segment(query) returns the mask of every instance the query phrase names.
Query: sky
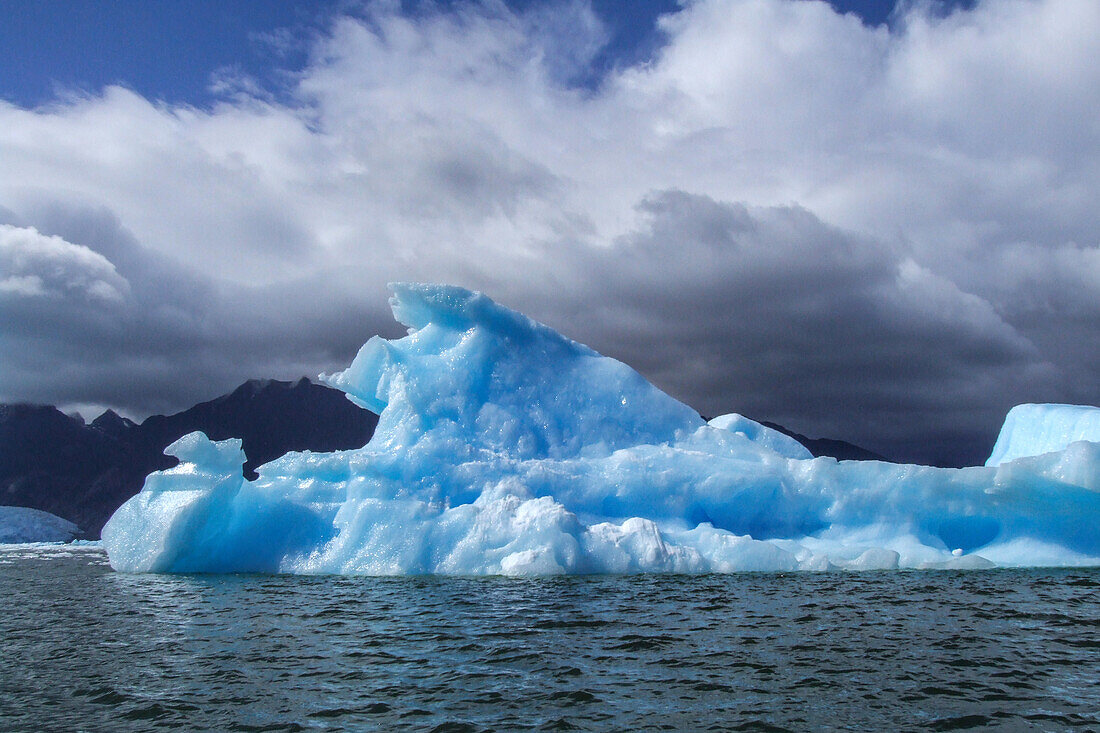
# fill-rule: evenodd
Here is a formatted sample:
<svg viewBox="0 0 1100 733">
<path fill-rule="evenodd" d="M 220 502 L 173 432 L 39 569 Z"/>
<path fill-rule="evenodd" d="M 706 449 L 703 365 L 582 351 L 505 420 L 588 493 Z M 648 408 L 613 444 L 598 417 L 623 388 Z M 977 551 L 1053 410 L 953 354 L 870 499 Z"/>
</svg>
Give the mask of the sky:
<svg viewBox="0 0 1100 733">
<path fill-rule="evenodd" d="M 368 337 L 402 335 L 387 309 L 387 281 L 443 281 L 476 289 L 638 369 L 656 385 L 708 416 L 734 411 L 811 435 L 846 439 L 900 460 L 957 465 L 984 461 L 1008 407 L 1021 402 L 1100 403 L 1100 22 L 1095 0 L 849 1 L 776 0 L 443 2 L 43 2 L 0 1 L 0 402 L 45 402 L 92 417 L 107 406 L 134 417 L 178 411 L 254 377 L 291 378 L 342 369 Z"/>
</svg>

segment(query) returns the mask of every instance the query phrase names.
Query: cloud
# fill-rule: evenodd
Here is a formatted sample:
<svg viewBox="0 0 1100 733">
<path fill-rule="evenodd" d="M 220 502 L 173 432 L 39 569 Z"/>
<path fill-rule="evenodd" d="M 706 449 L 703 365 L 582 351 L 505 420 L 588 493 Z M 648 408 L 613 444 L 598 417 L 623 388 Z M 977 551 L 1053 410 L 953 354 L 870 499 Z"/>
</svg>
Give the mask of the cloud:
<svg viewBox="0 0 1100 733">
<path fill-rule="evenodd" d="M 322 272 L 277 286 L 245 286 L 210 275 L 177 260 L 147 250 L 106 210 L 73 209 L 55 206 L 32 212 L 53 234 L 48 236 L 33 229 L 0 224 L 0 260 L 5 283 L 37 281 L 40 292 L 26 292 L 27 287 L 0 288 L 0 337 L 4 341 L 5 366 L 0 379 L 8 398 L 64 404 L 112 405 L 138 415 L 169 411 L 218 394 L 255 375 L 290 378 L 313 373 L 351 358 L 364 339 L 391 326 L 379 306 L 368 312 L 363 305 L 337 293 L 318 298 L 331 278 Z M 88 246 L 71 244 L 70 238 L 86 242 Z"/>
<path fill-rule="evenodd" d="M 674 394 L 711 416 L 729 410 L 728 405 L 821 435 L 857 434 L 896 456 L 912 451 L 912 435 L 924 435 L 919 457 L 943 460 L 999 416 L 990 395 L 1008 400 L 1025 385 L 1049 383 L 1054 369 L 1033 344 L 1008 323 L 987 302 L 879 242 L 831 227 L 801 207 L 748 207 L 673 190 L 652 194 L 639 206 L 647 219 L 637 230 L 618 239 L 612 249 L 589 254 L 575 291 L 561 294 L 560 302 L 600 290 L 600 309 L 584 320 L 568 312 L 554 319 L 574 322 L 585 340 L 642 369 Z M 969 442 L 966 448 L 982 451 L 985 444 Z"/>
<path fill-rule="evenodd" d="M 0 292 L 13 297 L 28 298 L 77 298 L 83 301 L 122 302 L 129 291 L 129 283 L 118 274 L 110 261 L 86 247 L 72 244 L 57 236 L 44 236 L 32 227 L 17 227 L 0 223 Z"/>
<path fill-rule="evenodd" d="M 516 13 L 499 3 L 426 6 L 407 16 L 388 4 L 372 4 L 331 21 L 286 90 L 220 74 L 224 97 L 208 109 L 156 103 L 118 86 L 29 110 L 0 102 L 0 201 L 8 235 L 52 242 L 34 263 L 0 270 L 5 340 L 22 339 L 0 382 L 0 398 L 110 404 L 133 412 L 184 407 L 250 377 L 337 369 L 372 331 L 393 332 L 384 305 L 387 280 L 430 279 L 473 286 L 639 368 L 663 387 L 707 413 L 735 410 L 919 460 L 980 460 L 1006 408 L 1019 401 L 1100 402 L 1100 389 L 1088 366 L 1100 360 L 1100 214 L 1094 204 L 1100 189 L 1100 10 L 1092 0 L 1000 0 L 945 14 L 922 2 L 902 6 L 891 27 L 870 28 L 820 2 L 698 0 L 660 21 L 665 44 L 649 59 L 591 76 L 609 34 L 588 5 L 573 2 Z M 93 309 L 47 309 L 48 294 L 97 304 Z"/>
</svg>

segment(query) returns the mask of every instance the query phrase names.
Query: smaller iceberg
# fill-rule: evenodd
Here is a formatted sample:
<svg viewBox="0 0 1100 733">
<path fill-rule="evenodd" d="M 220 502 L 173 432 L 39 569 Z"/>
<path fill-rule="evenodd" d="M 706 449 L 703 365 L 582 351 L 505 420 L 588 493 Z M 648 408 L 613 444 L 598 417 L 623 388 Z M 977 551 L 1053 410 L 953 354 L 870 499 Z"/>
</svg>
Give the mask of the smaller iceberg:
<svg viewBox="0 0 1100 733">
<path fill-rule="evenodd" d="M 810 459 L 814 457 L 808 449 L 796 440 L 787 435 L 736 413 L 731 413 L 711 419 L 707 424 L 713 427 L 730 431 L 740 435 L 757 444 L 787 458 L 804 459 Z"/>
<path fill-rule="evenodd" d="M 986 466 L 996 466 L 1021 458 L 1066 450 L 1073 443 L 1079 441 L 1100 442 L 1100 409 L 1089 406 L 1054 404 L 1021 404 L 1012 408 L 1008 413 Z"/>
<path fill-rule="evenodd" d="M 372 338 L 343 372 L 322 378 L 380 417 L 373 439 L 361 449 L 328 453 L 292 453 L 258 468 L 258 479 L 244 480 L 240 440 L 213 442 L 200 432 L 185 436 L 167 449 L 181 464 L 149 476 L 142 491 L 121 506 L 101 534 L 113 568 L 133 572 L 290 572 L 295 573 L 533 575 L 566 573 L 707 572 L 923 568 L 1100 564 L 1100 450 L 1087 408 L 1032 407 L 1011 413 L 1002 434 L 1005 447 L 985 466 L 955 469 L 814 457 L 793 440 L 737 414 L 705 422 L 695 411 L 654 387 L 630 368 L 477 293 L 450 286 L 396 283 L 390 305 L 409 335 L 395 340 Z"/>
<path fill-rule="evenodd" d="M 82 534 L 80 528 L 71 522 L 48 512 L 24 507 L 0 506 L 0 544 L 45 543 L 58 543 L 69 542 Z"/>
</svg>

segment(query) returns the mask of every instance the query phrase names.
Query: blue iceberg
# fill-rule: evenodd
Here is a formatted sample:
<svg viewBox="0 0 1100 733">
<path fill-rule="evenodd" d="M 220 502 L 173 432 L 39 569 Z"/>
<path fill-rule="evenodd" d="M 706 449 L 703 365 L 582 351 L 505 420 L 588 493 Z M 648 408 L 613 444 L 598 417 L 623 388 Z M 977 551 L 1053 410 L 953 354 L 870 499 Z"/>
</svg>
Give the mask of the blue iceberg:
<svg viewBox="0 0 1100 733">
<path fill-rule="evenodd" d="M 244 480 L 240 440 L 212 442 L 199 432 L 184 436 L 165 451 L 181 459 L 177 467 L 149 475 L 143 490 L 120 507 L 102 532 L 112 567 L 129 572 L 269 572 L 363 574 L 509 574 L 703 572 L 1100 564 L 1100 444 L 1059 429 L 1045 429 L 1065 417 L 1059 406 L 1019 414 L 1005 423 L 1020 438 L 997 465 L 959 469 L 813 458 L 797 443 L 740 415 L 727 415 L 706 423 L 696 412 L 647 383 L 637 372 L 477 293 L 448 286 L 397 283 L 390 305 L 409 335 L 398 340 L 370 339 L 345 371 L 321 378 L 380 416 L 375 436 L 361 449 L 329 453 L 291 453 L 259 468 L 256 481 Z M 1063 435 L 1061 442 L 1035 436 Z"/>
<path fill-rule="evenodd" d="M 10 506 L 0 506 L 0 544 L 49 543 L 61 543 L 70 542 L 81 534 L 80 528 L 67 520 L 44 511 L 30 508 Z"/>
<path fill-rule="evenodd" d="M 1008 413 L 986 466 L 996 466 L 1024 457 L 1064 451 L 1073 443 L 1079 441 L 1100 442 L 1100 409 L 1089 406 L 1050 404 L 1023 404 L 1013 407 Z"/>
</svg>

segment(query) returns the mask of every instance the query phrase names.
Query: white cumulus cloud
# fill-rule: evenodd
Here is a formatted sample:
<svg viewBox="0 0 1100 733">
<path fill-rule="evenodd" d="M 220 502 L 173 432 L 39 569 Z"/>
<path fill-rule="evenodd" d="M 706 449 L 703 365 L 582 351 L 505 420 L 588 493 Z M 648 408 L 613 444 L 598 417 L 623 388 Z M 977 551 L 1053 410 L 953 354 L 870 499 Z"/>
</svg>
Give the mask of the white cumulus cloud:
<svg viewBox="0 0 1100 733">
<path fill-rule="evenodd" d="M 71 243 L 57 236 L 45 236 L 32 227 L 18 227 L 0 224 L 0 293 L 29 297 L 80 297 L 86 300 L 114 302 L 121 302 L 129 292 L 129 283 L 118 274 L 113 264 L 100 254 L 84 246 Z"/>
</svg>

